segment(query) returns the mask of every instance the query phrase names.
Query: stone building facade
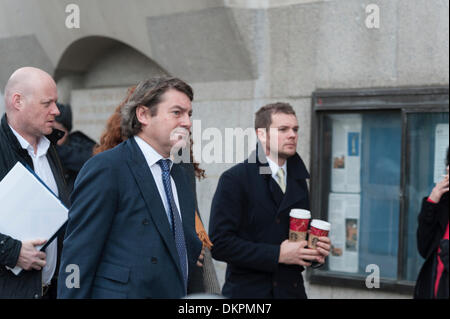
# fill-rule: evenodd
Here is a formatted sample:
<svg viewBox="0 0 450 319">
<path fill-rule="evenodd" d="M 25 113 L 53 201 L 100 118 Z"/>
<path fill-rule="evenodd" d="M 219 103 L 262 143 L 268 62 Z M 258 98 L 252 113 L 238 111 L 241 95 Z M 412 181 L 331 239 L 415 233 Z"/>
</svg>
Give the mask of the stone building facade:
<svg viewBox="0 0 450 319">
<path fill-rule="evenodd" d="M 291 103 L 296 111 L 300 126 L 298 151 L 308 166 L 315 160 L 311 144 L 312 93 L 318 90 L 335 89 L 390 88 L 433 86 L 449 86 L 449 5 L 447 0 L 156 0 L 149 1 L 90 0 L 0 0 L 0 94 L 11 72 L 22 66 L 34 66 L 44 69 L 54 76 L 58 86 L 59 101 L 73 105 L 74 129 L 79 129 L 98 140 L 107 118 L 124 97 L 127 89 L 142 79 L 155 75 L 168 74 L 180 77 L 193 85 L 195 95 L 193 120 L 201 120 L 201 129 L 214 128 L 223 134 L 226 128 L 253 128 L 254 112 L 261 106 L 270 102 L 283 101 Z M 337 285 L 317 284 L 307 282 L 307 292 L 310 298 L 410 298 L 409 294 L 379 289 L 353 288 Z M 220 174 L 234 163 L 201 162 L 201 167 L 206 170 L 207 178 L 197 184 L 199 209 L 204 221 L 208 224 L 211 201 Z M 193 143 L 206 145 L 215 135 L 199 134 Z M 368 21 L 375 12 L 366 9 L 371 4 L 377 5 L 379 20 Z M 218 262 L 216 266 L 222 283 L 224 275 L 224 264 Z M 79 11 L 78 22 L 76 10 L 70 10 L 69 4 L 75 4 Z M 225 147 L 222 157 L 236 150 Z"/>
</svg>

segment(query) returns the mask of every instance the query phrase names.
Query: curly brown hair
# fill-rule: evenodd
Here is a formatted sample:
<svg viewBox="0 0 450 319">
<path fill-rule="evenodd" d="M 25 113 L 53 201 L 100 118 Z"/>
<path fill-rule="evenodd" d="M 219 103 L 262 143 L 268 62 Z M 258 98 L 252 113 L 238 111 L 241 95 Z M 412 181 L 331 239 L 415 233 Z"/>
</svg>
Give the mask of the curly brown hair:
<svg viewBox="0 0 450 319">
<path fill-rule="evenodd" d="M 142 126 L 137 117 L 136 110 L 138 106 L 142 105 L 148 108 L 152 117 L 157 114 L 157 107 L 161 101 L 164 94 L 169 90 L 173 89 L 185 94 L 191 102 L 193 99 L 193 90 L 188 84 L 179 78 L 165 76 L 163 77 L 156 77 L 139 82 L 132 93 L 128 97 L 127 101 L 121 108 L 121 114 L 122 120 L 121 122 L 122 134 L 129 138 L 141 132 Z"/>
<path fill-rule="evenodd" d="M 106 127 L 100 138 L 100 144 L 95 146 L 93 151 L 93 155 L 96 155 L 102 152 L 113 148 L 128 138 L 123 134 L 121 127 L 122 117 L 122 107 L 128 102 L 130 98 L 133 94 L 136 88 L 136 85 L 128 89 L 126 98 L 122 101 L 112 114 L 107 121 Z M 193 142 L 191 137 L 190 148 L 190 160 L 194 167 L 195 175 L 199 180 L 206 177 L 205 170 L 201 169 L 198 163 L 194 161 L 192 152 L 192 148 Z"/>
</svg>

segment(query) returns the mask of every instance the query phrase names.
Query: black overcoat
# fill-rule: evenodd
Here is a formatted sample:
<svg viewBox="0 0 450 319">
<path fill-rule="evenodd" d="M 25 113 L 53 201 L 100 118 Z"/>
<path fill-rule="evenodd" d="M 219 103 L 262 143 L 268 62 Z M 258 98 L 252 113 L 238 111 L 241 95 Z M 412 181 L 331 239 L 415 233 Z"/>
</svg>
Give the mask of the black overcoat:
<svg viewBox="0 0 450 319">
<path fill-rule="evenodd" d="M 28 271 L 22 271 L 18 277 L 4 267 L 7 266 L 12 268 L 16 265 L 19 255 L 21 247 L 21 242 L 4 234 L 0 233 L 0 298 L 40 298 L 42 295 L 42 288 L 41 271 L 34 270 Z M 33 169 L 33 162 L 26 150 L 21 147 L 19 142 L 8 125 L 6 115 L 4 115 L 1 121 L 0 128 L 0 181 L 9 172 L 18 161 L 24 165 Z M 58 130 L 54 130 L 52 134 L 46 137 L 52 142 L 47 153 L 47 157 L 54 177 L 57 185 L 60 200 L 69 208 L 69 197 L 63 175 L 62 167 L 57 155 L 55 147 L 57 141 L 65 134 Z M 58 236 L 58 256 L 62 248 L 62 242 L 64 235 L 62 230 Z M 4 209 L 0 204 L 0 209 Z"/>
<path fill-rule="evenodd" d="M 309 209 L 309 200 L 308 189 L 306 181 L 309 177 L 307 170 L 300 156 L 296 154 L 287 160 L 287 180 L 286 191 L 284 195 L 277 183 L 271 176 L 271 172 L 267 162 L 261 154 L 257 157 L 255 152 L 245 161 L 224 172 L 221 176 L 212 202 L 209 233 L 213 244 L 212 252 L 213 258 L 227 263 L 226 278 L 222 293 L 225 297 L 236 298 L 306 298 L 302 275 L 303 266 L 278 264 L 281 243 L 288 238 L 289 228 L 289 213 L 292 208 Z"/>
</svg>

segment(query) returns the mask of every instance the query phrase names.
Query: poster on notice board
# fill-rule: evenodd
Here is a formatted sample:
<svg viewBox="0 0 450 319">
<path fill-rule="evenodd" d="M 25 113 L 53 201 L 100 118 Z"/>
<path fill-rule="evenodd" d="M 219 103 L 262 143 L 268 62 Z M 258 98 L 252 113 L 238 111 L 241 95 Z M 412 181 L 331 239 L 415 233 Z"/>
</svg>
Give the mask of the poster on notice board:
<svg viewBox="0 0 450 319">
<path fill-rule="evenodd" d="M 449 145 L 449 124 L 442 123 L 436 125 L 435 134 L 435 140 L 434 163 L 434 183 L 437 183 L 443 179 L 442 175 L 446 174 L 446 168 L 445 161 L 447 149 Z"/>
<path fill-rule="evenodd" d="M 329 235 L 332 245 L 329 257 L 329 267 L 330 271 L 349 272 L 354 273 L 358 272 L 359 261 L 359 229 L 360 221 L 360 194 L 345 194 L 329 193 L 328 218 L 332 226 Z"/>
<path fill-rule="evenodd" d="M 361 153 L 361 142 L 362 120 L 361 115 L 357 114 L 349 115 L 333 115 L 333 132 L 331 170 L 331 192 L 356 193 L 361 192 L 360 185 Z"/>
</svg>

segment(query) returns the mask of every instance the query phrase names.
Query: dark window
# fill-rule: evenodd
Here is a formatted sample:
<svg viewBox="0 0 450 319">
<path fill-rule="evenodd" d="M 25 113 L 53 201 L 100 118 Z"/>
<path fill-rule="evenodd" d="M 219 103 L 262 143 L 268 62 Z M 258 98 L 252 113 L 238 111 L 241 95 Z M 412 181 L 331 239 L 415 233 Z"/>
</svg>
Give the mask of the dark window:
<svg viewBox="0 0 450 319">
<path fill-rule="evenodd" d="M 416 88 L 408 89 L 341 91 L 321 91 L 313 93 L 312 157 L 311 178 L 312 212 L 313 217 L 328 220 L 333 224 L 330 233 L 333 245 L 326 266 L 309 272 L 311 282 L 366 288 L 365 281 L 369 265 L 376 265 L 380 272 L 381 289 L 411 292 L 423 261 L 417 252 L 416 241 L 417 218 L 422 198 L 428 195 L 435 183 L 445 172 L 445 155 L 449 143 L 448 132 L 448 88 Z"/>
</svg>

